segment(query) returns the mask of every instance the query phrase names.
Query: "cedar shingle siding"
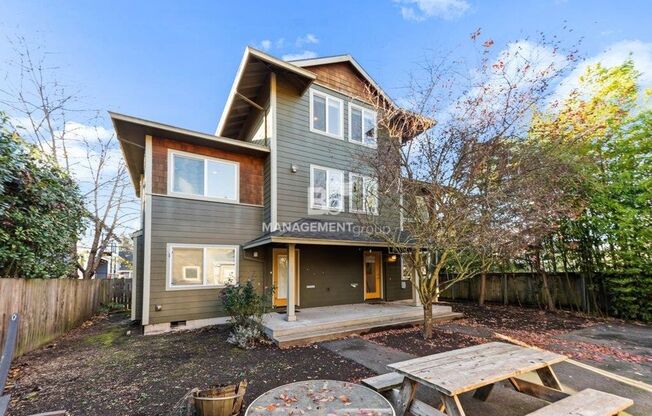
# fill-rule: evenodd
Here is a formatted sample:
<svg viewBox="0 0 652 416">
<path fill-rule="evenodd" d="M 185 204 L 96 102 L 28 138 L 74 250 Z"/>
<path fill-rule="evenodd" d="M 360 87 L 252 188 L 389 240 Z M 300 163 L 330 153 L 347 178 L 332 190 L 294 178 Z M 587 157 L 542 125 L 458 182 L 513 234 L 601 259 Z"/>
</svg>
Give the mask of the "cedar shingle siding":
<svg viewBox="0 0 652 416">
<path fill-rule="evenodd" d="M 223 150 L 166 139 L 153 137 L 152 189 L 154 193 L 167 195 L 168 173 L 168 148 L 196 154 L 202 156 L 207 156 L 236 162 L 240 163 L 240 202 L 246 204 L 263 205 L 263 171 L 264 159 L 259 157 L 244 154 L 229 152 Z"/>
</svg>

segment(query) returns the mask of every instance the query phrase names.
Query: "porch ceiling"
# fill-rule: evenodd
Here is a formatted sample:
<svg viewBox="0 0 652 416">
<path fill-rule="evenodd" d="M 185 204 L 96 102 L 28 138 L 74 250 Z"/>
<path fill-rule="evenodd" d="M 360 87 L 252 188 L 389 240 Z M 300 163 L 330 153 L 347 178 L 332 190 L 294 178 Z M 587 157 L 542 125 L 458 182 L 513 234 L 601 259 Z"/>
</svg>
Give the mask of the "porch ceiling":
<svg viewBox="0 0 652 416">
<path fill-rule="evenodd" d="M 361 224 L 349 223 L 338 221 L 331 221 L 309 218 L 304 218 L 284 226 L 280 229 L 263 235 L 245 244 L 243 248 L 248 249 L 272 243 L 288 243 L 301 244 L 370 247 L 391 247 L 388 243 L 381 238 L 365 233 Z M 396 230 L 397 235 L 392 238 L 409 243 L 409 235 L 404 231 Z"/>
</svg>

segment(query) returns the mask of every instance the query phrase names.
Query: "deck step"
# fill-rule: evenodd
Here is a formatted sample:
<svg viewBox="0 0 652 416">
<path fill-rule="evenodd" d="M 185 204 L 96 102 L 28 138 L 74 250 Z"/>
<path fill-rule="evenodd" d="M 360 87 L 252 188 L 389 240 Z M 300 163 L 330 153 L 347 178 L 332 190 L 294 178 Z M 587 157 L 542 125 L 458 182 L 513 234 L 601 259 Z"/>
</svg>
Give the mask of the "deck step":
<svg viewBox="0 0 652 416">
<path fill-rule="evenodd" d="M 293 325 L 286 328 L 266 328 L 267 335 L 273 338 L 285 336 L 289 336 L 293 334 L 303 334 L 311 327 L 318 330 L 339 329 L 345 328 L 351 326 L 357 326 L 363 324 L 374 324 L 378 322 L 403 322 L 407 320 L 411 320 L 415 322 L 422 320 L 423 314 L 421 308 L 416 308 L 412 311 L 398 311 L 394 314 L 377 316 L 372 315 L 368 315 L 357 317 L 353 317 L 345 321 L 335 320 L 330 322 L 308 323 L 305 326 L 301 325 Z M 439 305 L 433 308 L 433 320 L 439 316 L 451 314 L 453 309 L 449 306 Z M 297 316 L 298 322 L 302 321 L 300 312 Z"/>
<path fill-rule="evenodd" d="M 408 318 L 378 321 L 371 323 L 365 323 L 354 325 L 349 325 L 317 330 L 306 328 L 300 333 L 296 333 L 272 337 L 273 341 L 281 348 L 296 346 L 306 345 L 311 343 L 325 341 L 356 334 L 368 332 L 374 329 L 393 327 L 418 323 L 422 321 L 422 317 L 416 318 L 412 316 Z M 439 314 L 433 317 L 433 322 L 441 322 L 461 318 L 464 314 L 451 312 L 446 314 Z"/>
<path fill-rule="evenodd" d="M 567 397 L 528 414 L 527 416 L 613 416 L 634 404 L 630 399 L 592 389 L 586 389 Z"/>
</svg>

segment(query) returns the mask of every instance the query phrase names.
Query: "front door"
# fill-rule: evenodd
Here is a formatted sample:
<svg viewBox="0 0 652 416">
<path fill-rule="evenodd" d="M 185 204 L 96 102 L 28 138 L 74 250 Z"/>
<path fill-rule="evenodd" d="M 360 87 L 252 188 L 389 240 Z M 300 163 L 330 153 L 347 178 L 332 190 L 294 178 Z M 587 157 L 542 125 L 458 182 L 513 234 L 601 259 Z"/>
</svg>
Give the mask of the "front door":
<svg viewBox="0 0 652 416">
<path fill-rule="evenodd" d="M 278 307 L 287 306 L 287 282 L 289 270 L 288 263 L 288 250 L 280 248 L 273 248 L 273 285 L 275 289 L 273 296 L 273 306 Z M 296 275 L 295 287 L 297 291 L 296 296 L 296 303 L 299 304 L 299 250 L 295 250 L 295 255 L 296 263 L 295 267 Z"/>
<path fill-rule="evenodd" d="M 364 282 L 365 290 L 364 299 L 380 299 L 382 295 L 381 289 L 382 261 L 382 252 L 364 252 L 363 257 Z"/>
</svg>

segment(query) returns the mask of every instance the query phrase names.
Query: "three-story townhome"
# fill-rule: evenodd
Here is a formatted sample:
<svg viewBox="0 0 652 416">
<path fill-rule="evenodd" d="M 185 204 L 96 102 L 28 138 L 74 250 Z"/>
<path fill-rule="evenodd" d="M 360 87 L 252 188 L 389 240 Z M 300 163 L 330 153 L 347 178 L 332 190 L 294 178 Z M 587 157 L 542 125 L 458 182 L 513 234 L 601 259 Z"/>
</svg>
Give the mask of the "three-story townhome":
<svg viewBox="0 0 652 416">
<path fill-rule="evenodd" d="M 400 210 L 388 209 L 378 202 L 376 181 L 359 156 L 378 151 L 381 140 L 393 140 L 376 126 L 377 113 L 366 98 L 371 90 L 392 101 L 350 55 L 286 62 L 252 48 L 246 49 L 215 134 L 206 134 L 115 113 L 110 114 L 142 208 L 142 229 L 135 233 L 135 279 L 132 318 L 141 321 L 147 333 L 227 322 L 218 296 L 222 287 L 250 280 L 260 292 L 273 289 L 272 303 L 284 321 L 300 320 L 316 307 L 337 307 L 337 311 L 354 310 L 361 304 L 411 300 L 415 298 L 408 276 L 403 276 L 400 257 L 390 251 L 386 244 L 355 227 L 364 215 L 375 216 L 388 226 L 401 227 Z"/>
</svg>

